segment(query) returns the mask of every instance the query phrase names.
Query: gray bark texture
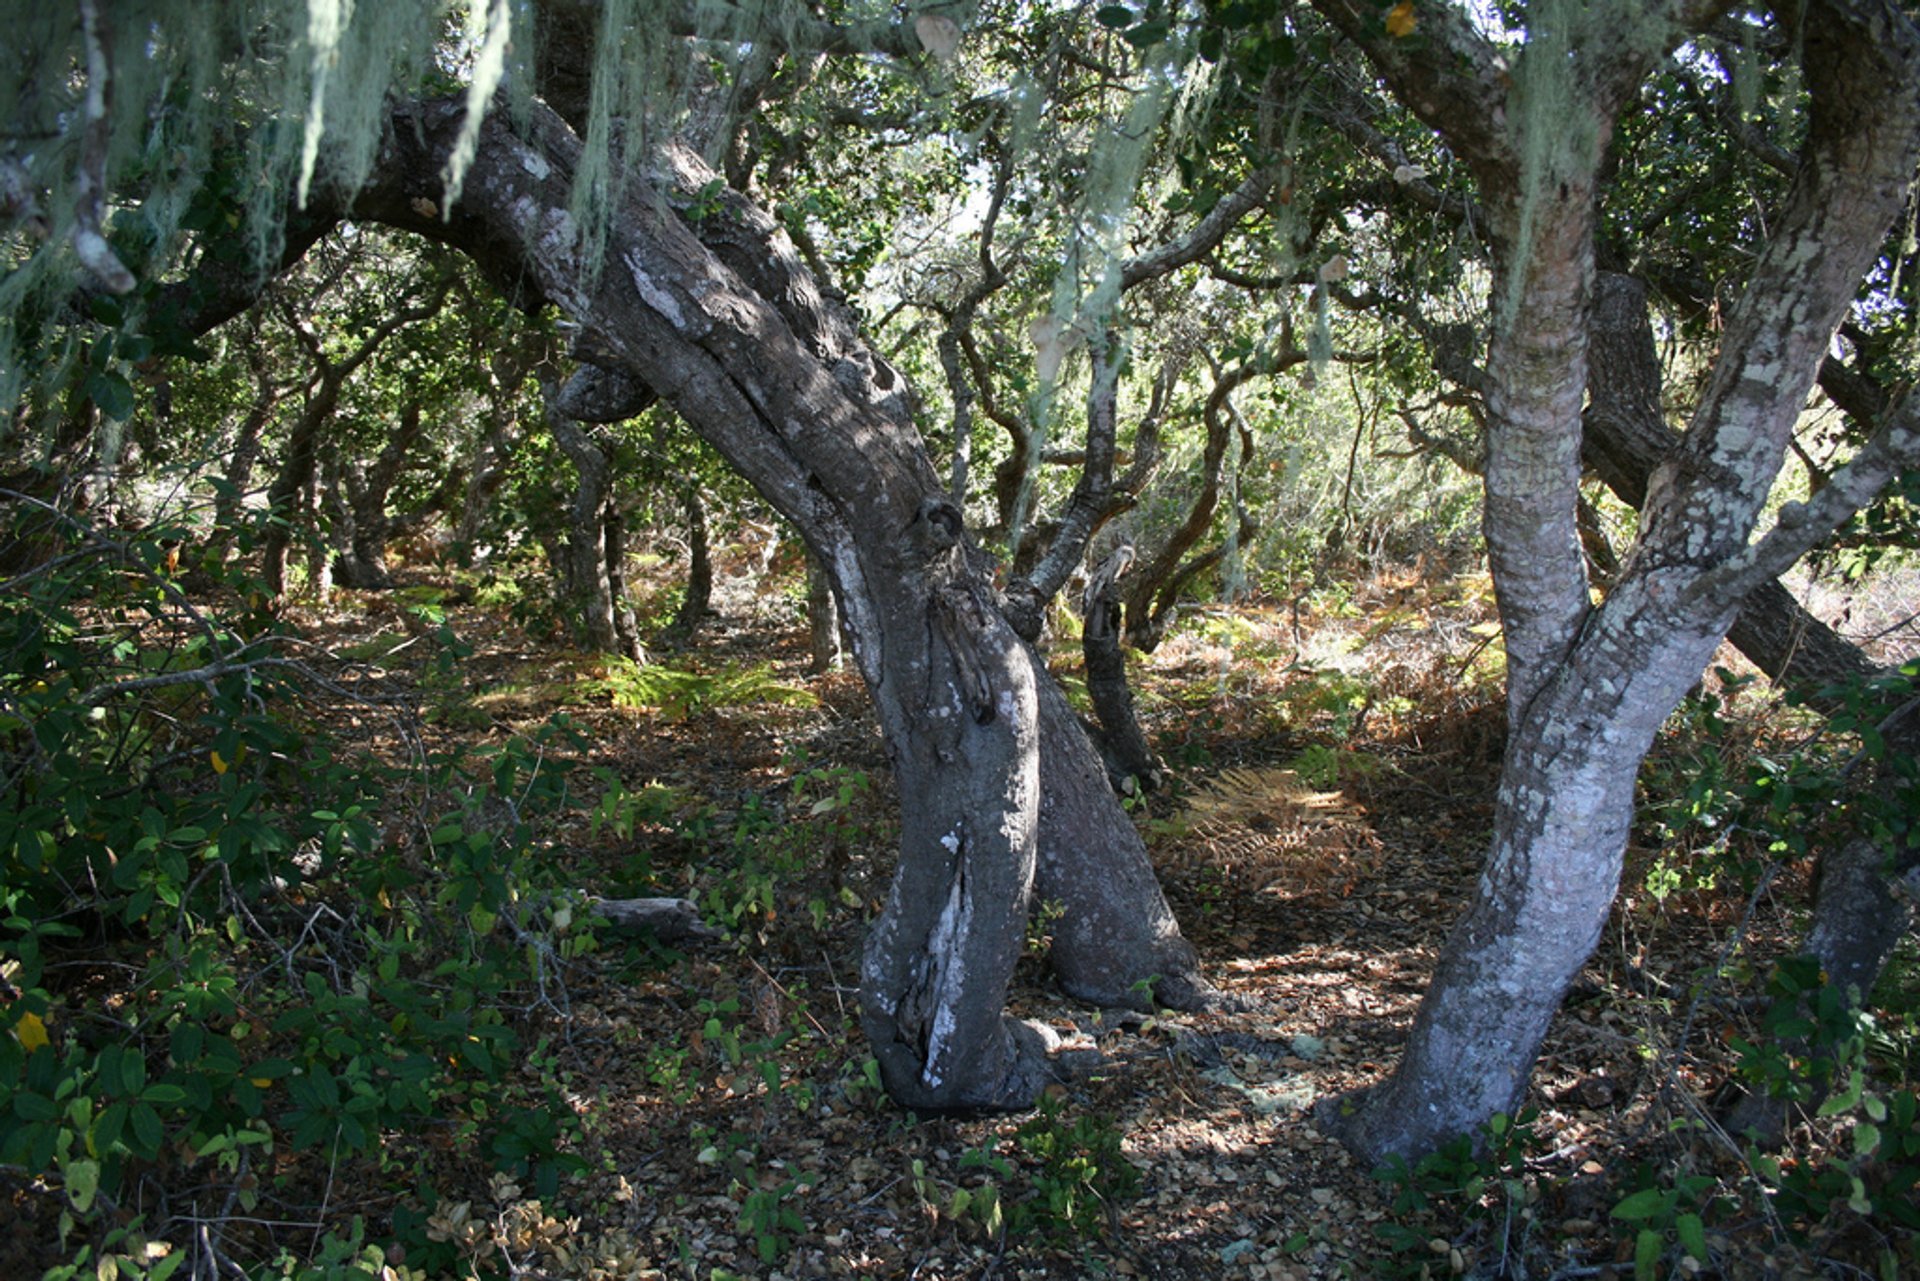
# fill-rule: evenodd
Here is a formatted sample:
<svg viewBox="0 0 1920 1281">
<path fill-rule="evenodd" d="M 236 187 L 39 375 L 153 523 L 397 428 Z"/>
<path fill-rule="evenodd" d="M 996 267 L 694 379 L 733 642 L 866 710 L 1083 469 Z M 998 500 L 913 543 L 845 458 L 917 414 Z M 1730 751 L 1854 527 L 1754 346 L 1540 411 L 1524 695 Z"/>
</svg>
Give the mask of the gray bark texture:
<svg viewBox="0 0 1920 1281">
<path fill-rule="evenodd" d="M 810 553 L 806 557 L 807 575 L 807 614 L 809 633 L 810 670 L 816 676 L 839 669 L 843 661 L 841 624 L 838 610 L 833 598 L 831 581 L 816 558 Z"/>
<path fill-rule="evenodd" d="M 1660 373 L 1643 285 L 1627 276 L 1600 273 L 1592 325 L 1594 355 L 1585 433 L 1584 456 L 1623 502 L 1643 503 L 1648 479 L 1680 441 L 1660 417 Z M 1913 927 L 1917 856 L 1860 834 L 1821 854 L 1812 922 L 1802 945 L 1833 983 L 1856 1002 L 1865 1001 L 1894 946 Z M 1778 580 L 1768 580 L 1748 595 L 1727 639 L 1781 687 L 1798 687 L 1810 706 L 1830 713 L 1844 706 L 1831 692 L 1832 688 L 1882 674 L 1870 658 L 1805 609 Z M 1885 706 L 1876 712 L 1887 719 L 1881 730 L 1892 759 L 1920 756 L 1920 720 L 1908 708 Z M 1756 1096 L 1743 1101 L 1729 1118 L 1732 1130 L 1778 1137 L 1784 1117 L 1778 1105 Z M 1902 783 L 1897 772 L 1881 765 L 1865 792 L 1879 803 L 1890 803 Z"/>
<path fill-rule="evenodd" d="M 1043 1037 L 1001 1012 L 1035 882 L 1067 908 L 1053 958 L 1063 986 L 1086 999 L 1129 1002 L 1201 1000 L 1205 991 L 1144 855 L 1057 688 L 1000 615 L 988 581 L 913 425 L 899 376 L 860 341 L 846 312 L 823 297 L 770 216 L 729 192 L 692 224 L 674 211 L 713 176 L 693 154 L 665 146 L 650 176 L 636 177 L 611 222 L 602 270 L 581 262 L 567 194 L 580 143 L 560 118 L 537 105 L 518 129 L 498 113 L 487 119 L 462 200 L 446 219 L 426 216 L 462 113 L 457 103 L 401 105 L 387 146 L 352 211 L 448 242 L 526 281 L 593 339 L 597 363 L 630 377 L 664 398 L 793 524 L 827 570 L 892 756 L 903 806 L 900 868 L 863 963 L 862 1018 L 891 1094 L 929 1112 L 1029 1106 L 1046 1072 Z"/>
<path fill-rule="evenodd" d="M 1494 241 L 1493 322 L 1485 386 L 1488 418 L 1485 528 L 1507 648 L 1509 740 L 1497 796 L 1492 845 L 1473 905 L 1451 935 L 1396 1072 L 1380 1087 L 1329 1112 L 1329 1121 L 1366 1156 L 1417 1155 L 1518 1107 L 1548 1022 L 1597 941 L 1615 894 L 1633 809 L 1635 775 L 1658 727 L 1706 666 L 1746 594 L 1845 517 L 1836 508 L 1866 490 L 1882 460 L 1871 457 L 1834 501 L 1753 543 L 1757 521 L 1826 347 L 1897 210 L 1920 153 L 1920 35 L 1907 15 L 1885 0 L 1819 0 L 1807 8 L 1804 65 L 1812 112 L 1798 177 L 1723 336 L 1722 352 L 1683 443 L 1654 470 L 1639 533 L 1604 604 L 1592 607 L 1577 522 L 1582 417 L 1594 283 L 1593 211 L 1599 165 L 1612 121 L 1666 48 L 1629 39 L 1574 43 L 1575 57 L 1531 46 L 1510 77 L 1497 67 L 1494 49 L 1457 15 L 1424 25 L 1425 42 L 1391 42 L 1358 0 L 1319 0 L 1318 7 L 1364 48 L 1394 92 L 1453 145 L 1479 179 Z M 1597 134 L 1586 154 L 1561 153 L 1539 174 L 1525 163 L 1527 56 L 1544 56 Z M 1622 3 L 1613 26 L 1629 33 L 1664 11 L 1668 46 L 1714 7 Z"/>
</svg>

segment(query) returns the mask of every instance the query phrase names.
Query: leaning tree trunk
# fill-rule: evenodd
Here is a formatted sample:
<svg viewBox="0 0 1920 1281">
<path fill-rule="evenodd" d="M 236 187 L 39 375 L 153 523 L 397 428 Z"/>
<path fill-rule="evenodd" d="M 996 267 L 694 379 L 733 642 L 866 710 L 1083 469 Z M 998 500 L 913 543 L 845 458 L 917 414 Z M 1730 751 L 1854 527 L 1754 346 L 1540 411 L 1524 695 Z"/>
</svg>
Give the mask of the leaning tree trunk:
<svg viewBox="0 0 1920 1281">
<path fill-rule="evenodd" d="M 445 295 L 444 286 L 430 298 L 386 316 L 347 358 L 336 362 L 323 353 L 317 340 L 296 324 L 295 332 L 305 345 L 317 368 L 302 409 L 290 431 L 278 471 L 268 490 L 267 501 L 271 519 L 264 541 L 265 578 L 272 594 L 283 595 L 286 589 L 289 548 L 297 525 L 297 502 L 314 485 L 323 430 L 334 416 L 347 383 L 357 369 L 373 357 L 385 341 L 406 326 L 435 315 Z"/>
<path fill-rule="evenodd" d="M 355 462 L 347 465 L 342 477 L 352 522 L 345 552 L 335 562 L 335 577 L 342 586 L 360 589 L 383 589 L 391 585 L 385 550 L 393 534 L 393 521 L 388 512 L 389 498 L 406 467 L 408 456 L 424 431 L 423 406 L 416 400 L 404 407 L 398 423 L 370 466 Z"/>
<path fill-rule="evenodd" d="M 1593 356 L 1582 454 L 1618 497 L 1637 508 L 1645 503 L 1649 479 L 1680 442 L 1661 417 L 1661 375 L 1643 284 L 1629 276 L 1600 272 L 1591 327 Z M 1813 916 L 1802 946 L 1836 988 L 1856 1004 L 1864 1002 L 1893 948 L 1913 926 L 1914 879 L 1920 875 L 1920 854 L 1888 848 L 1870 835 L 1855 835 L 1820 857 Z M 1800 688 L 1817 711 L 1838 712 L 1846 705 L 1830 691 L 1877 674 L 1875 663 L 1805 609 L 1780 582 L 1764 582 L 1746 600 L 1727 638 L 1779 686 Z M 1746 1095 L 1726 1118 L 1729 1130 L 1777 1142 L 1788 1116 L 1783 1102 L 1762 1095 Z M 1920 721 L 1892 706 L 1881 708 L 1892 717 L 1880 730 L 1892 759 L 1920 753 Z M 1894 800 L 1902 781 L 1883 764 L 1855 804 L 1887 804 Z"/>
<path fill-rule="evenodd" d="M 260 452 L 262 435 L 285 393 L 284 388 L 261 376 L 258 389 L 228 451 L 226 468 L 214 499 L 213 522 L 204 552 L 206 564 L 224 568 L 242 517 L 246 496 Z"/>
<path fill-rule="evenodd" d="M 1134 549 L 1127 544 L 1108 557 L 1090 576 L 1082 601 L 1084 623 L 1082 645 L 1088 694 L 1102 737 L 1102 753 L 1118 786 L 1153 791 L 1159 786 L 1161 769 L 1139 722 L 1128 679 L 1122 642 L 1124 610 L 1119 594 L 1119 581 L 1133 562 Z"/>
<path fill-rule="evenodd" d="M 505 483 L 520 438 L 509 434 L 509 429 L 497 423 L 490 428 L 464 486 L 452 535 L 452 545 L 455 562 L 465 568 L 472 565 L 482 523 L 489 504 Z"/>
<path fill-rule="evenodd" d="M 857 339 L 849 314 L 823 298 L 772 218 L 731 191 L 703 201 L 703 217 L 683 222 L 671 205 L 711 184 L 711 172 L 689 152 L 663 148 L 660 173 L 635 177 L 607 227 L 606 270 L 588 273 L 570 238 L 569 186 L 581 144 L 562 120 L 536 104 L 519 133 L 496 113 L 483 124 L 462 200 L 445 219 L 425 216 L 464 112 L 458 103 L 404 105 L 357 212 L 460 245 L 507 279 L 523 278 L 560 304 L 598 350 L 596 362 L 659 392 L 789 520 L 828 569 L 892 756 L 902 801 L 900 868 L 863 963 L 861 1017 L 891 1094 L 926 1111 L 1028 1106 L 1044 1073 L 1038 1035 L 1001 1013 L 1035 878 L 1066 877 L 1046 893 L 1064 900 L 1069 917 L 1055 947 L 1063 983 L 1090 996 L 1145 998 L 1156 979 L 1166 997 L 1190 998 L 1202 988 L 1133 831 L 1105 784 L 1062 696 L 996 610 L 989 581 L 917 433 L 900 378 Z"/>
</svg>

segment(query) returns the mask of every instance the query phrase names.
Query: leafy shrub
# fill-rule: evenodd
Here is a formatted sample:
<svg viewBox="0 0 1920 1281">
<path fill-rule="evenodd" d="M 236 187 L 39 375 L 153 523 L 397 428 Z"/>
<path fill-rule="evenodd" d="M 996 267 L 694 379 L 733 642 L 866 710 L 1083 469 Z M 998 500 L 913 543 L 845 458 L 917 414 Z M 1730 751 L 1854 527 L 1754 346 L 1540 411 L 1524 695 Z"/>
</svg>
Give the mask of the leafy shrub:
<svg viewBox="0 0 1920 1281">
<path fill-rule="evenodd" d="M 1464 1271 L 1465 1257 L 1452 1240 L 1464 1235 L 1494 1238 L 1505 1254 L 1532 1228 L 1539 1187 L 1527 1169 L 1527 1160 L 1541 1148 L 1536 1128 L 1539 1110 L 1528 1108 L 1515 1117 L 1496 1113 L 1476 1135 L 1458 1137 L 1413 1164 L 1396 1155 L 1375 1172 L 1375 1178 L 1393 1189 L 1390 1218 L 1375 1228 L 1392 1257 L 1378 1262 L 1384 1275 L 1424 1275 L 1437 1245 L 1463 1265 L 1450 1270 Z"/>
<path fill-rule="evenodd" d="M 383 1137 L 449 1131 L 476 1138 L 501 1169 L 532 1179 L 546 1196 L 578 1161 L 565 1150 L 573 1112 L 556 1099 L 530 1095 L 509 1073 L 524 1048 L 503 1010 L 510 991 L 542 1000 L 571 959 L 594 945 L 537 859 L 534 820 L 569 803 L 565 724 L 485 753 L 425 759 L 410 767 L 341 759 L 305 701 L 306 672 L 273 630 L 253 632 L 189 605 L 172 580 L 179 529 L 118 540 L 43 511 L 34 535 L 49 555 L 0 591 L 0 972 L 14 997 L 0 1011 L 0 1163 L 48 1180 L 64 1196 L 63 1221 L 77 1232 L 66 1269 L 164 1277 L 186 1256 L 163 1244 L 178 1222 L 127 1223 L 134 1182 L 217 1170 L 218 1200 L 180 1206 L 223 1241 L 230 1215 L 251 1215 L 272 1169 L 283 1201 L 302 1156 L 390 1165 L 401 1159 Z M 358 1235 L 326 1242 L 286 1276 L 354 1275 L 366 1244 Z M 223 599 L 245 600 L 251 585 L 238 580 Z"/>
<path fill-rule="evenodd" d="M 1060 1101 L 1046 1097 L 1035 1116 L 1020 1125 L 1011 1138 L 1012 1154 L 1003 1154 L 1001 1140 L 993 1139 L 959 1157 L 961 1170 L 978 1172 L 972 1184 L 942 1195 L 920 1160 L 913 1162 L 914 1187 L 923 1203 L 957 1223 L 971 1223 L 992 1239 L 1011 1240 L 1032 1236 L 1062 1241 L 1117 1228 L 1119 1206 L 1139 1194 L 1142 1174 L 1122 1155 L 1120 1130 L 1107 1118 L 1083 1113 L 1068 1121 Z"/>
</svg>

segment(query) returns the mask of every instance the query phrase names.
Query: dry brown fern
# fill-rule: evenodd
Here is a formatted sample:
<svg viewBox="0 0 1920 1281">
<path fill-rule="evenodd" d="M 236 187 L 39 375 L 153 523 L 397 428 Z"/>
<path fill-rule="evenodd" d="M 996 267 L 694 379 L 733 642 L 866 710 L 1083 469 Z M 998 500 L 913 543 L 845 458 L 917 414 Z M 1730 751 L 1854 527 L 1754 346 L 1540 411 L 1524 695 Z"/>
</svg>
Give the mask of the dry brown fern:
<svg viewBox="0 0 1920 1281">
<path fill-rule="evenodd" d="M 1227 770 L 1189 802 L 1188 819 L 1195 857 L 1249 881 L 1258 891 L 1286 898 L 1343 898 L 1352 892 L 1358 880 L 1377 868 L 1382 851 L 1365 813 L 1344 792 L 1315 790 L 1293 770 L 1278 768 L 1239 768 Z"/>
</svg>

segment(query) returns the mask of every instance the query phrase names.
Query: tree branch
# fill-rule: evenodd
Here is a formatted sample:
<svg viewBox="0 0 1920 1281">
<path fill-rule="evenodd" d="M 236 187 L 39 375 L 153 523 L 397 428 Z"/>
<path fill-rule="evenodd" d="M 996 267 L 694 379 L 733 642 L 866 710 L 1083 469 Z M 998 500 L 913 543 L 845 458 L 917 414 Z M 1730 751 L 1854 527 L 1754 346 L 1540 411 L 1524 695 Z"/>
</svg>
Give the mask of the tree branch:
<svg viewBox="0 0 1920 1281">
<path fill-rule="evenodd" d="M 1806 503 L 1788 502 L 1779 509 L 1775 525 L 1760 539 L 1701 576 L 1688 595 L 1717 608 L 1733 606 L 1760 585 L 1779 576 L 1873 500 L 1901 469 L 1920 465 L 1920 395 L 1909 393 L 1870 440 Z"/>
</svg>

